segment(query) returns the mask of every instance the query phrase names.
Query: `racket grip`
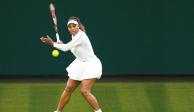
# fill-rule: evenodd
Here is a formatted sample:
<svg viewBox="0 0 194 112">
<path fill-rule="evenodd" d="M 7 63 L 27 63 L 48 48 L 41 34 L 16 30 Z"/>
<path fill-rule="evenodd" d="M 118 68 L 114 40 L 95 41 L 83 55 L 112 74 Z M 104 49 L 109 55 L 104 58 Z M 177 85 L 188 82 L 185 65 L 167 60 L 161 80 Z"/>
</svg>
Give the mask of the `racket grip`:
<svg viewBox="0 0 194 112">
<path fill-rule="evenodd" d="M 57 42 L 61 42 L 60 37 L 59 39 L 59 34 L 57 32 L 56 35 Z"/>
</svg>

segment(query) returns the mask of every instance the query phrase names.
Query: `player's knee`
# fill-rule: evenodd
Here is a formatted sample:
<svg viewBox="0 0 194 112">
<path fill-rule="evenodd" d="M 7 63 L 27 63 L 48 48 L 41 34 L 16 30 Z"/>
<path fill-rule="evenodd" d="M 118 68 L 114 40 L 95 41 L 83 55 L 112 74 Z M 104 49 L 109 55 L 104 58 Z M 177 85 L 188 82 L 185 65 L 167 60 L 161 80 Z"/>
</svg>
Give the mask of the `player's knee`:
<svg viewBox="0 0 194 112">
<path fill-rule="evenodd" d="M 81 89 L 80 91 L 83 96 L 87 96 L 90 95 L 90 90 L 85 89 Z"/>
<path fill-rule="evenodd" d="M 72 93 L 74 90 L 74 88 L 70 86 L 68 86 L 65 88 L 65 92 Z"/>
</svg>

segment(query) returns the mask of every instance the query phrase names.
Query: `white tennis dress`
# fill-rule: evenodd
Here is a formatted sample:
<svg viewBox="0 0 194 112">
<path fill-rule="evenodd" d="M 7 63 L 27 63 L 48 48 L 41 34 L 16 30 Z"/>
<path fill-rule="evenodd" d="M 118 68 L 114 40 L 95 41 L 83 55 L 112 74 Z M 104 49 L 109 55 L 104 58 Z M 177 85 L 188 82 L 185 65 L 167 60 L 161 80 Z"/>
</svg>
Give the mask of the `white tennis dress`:
<svg viewBox="0 0 194 112">
<path fill-rule="evenodd" d="M 53 45 L 54 47 L 60 50 L 65 51 L 71 50 L 71 51 L 76 58 L 66 69 L 70 78 L 71 79 L 81 81 L 85 79 L 95 78 L 100 79 L 100 78 L 102 74 L 102 65 L 100 61 L 96 56 L 93 51 L 93 49 L 89 39 L 85 32 L 79 30 L 77 34 L 74 37 L 72 34 L 72 39 L 69 43 L 65 44 L 61 44 L 55 43 Z"/>
</svg>

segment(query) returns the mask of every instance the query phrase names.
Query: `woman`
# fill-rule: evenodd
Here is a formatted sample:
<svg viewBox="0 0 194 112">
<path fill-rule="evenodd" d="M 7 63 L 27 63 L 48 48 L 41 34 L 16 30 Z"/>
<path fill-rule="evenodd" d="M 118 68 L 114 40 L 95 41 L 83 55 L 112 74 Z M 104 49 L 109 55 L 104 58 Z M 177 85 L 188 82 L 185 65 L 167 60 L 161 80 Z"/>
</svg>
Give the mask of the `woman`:
<svg viewBox="0 0 194 112">
<path fill-rule="evenodd" d="M 52 40 L 49 36 L 43 37 L 41 39 L 43 43 L 50 45 L 62 51 L 66 51 L 71 50 L 71 51 L 76 58 L 67 68 L 68 76 L 69 76 L 66 87 L 64 91 L 61 96 L 57 109 L 55 112 L 61 112 L 66 104 L 67 104 L 70 98 L 72 93 L 76 88 L 79 84 L 81 87 L 81 92 L 84 97 L 94 110 L 94 112 L 102 112 L 98 103 L 97 100 L 93 94 L 92 96 L 91 90 L 96 81 L 96 79 L 100 79 L 100 78 L 102 74 L 102 66 L 100 61 L 96 56 L 94 53 L 89 39 L 85 32 L 85 28 L 78 17 L 73 16 L 69 18 L 67 25 L 69 31 L 72 35 L 72 39 L 69 43 L 65 44 L 61 42 L 57 43 Z"/>
</svg>

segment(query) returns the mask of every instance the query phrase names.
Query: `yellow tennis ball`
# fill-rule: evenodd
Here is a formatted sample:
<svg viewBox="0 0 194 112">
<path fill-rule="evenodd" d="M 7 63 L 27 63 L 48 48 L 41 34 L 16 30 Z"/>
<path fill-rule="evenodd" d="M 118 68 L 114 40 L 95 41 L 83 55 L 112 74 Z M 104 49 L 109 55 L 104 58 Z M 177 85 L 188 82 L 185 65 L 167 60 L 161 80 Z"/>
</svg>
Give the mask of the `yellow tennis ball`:
<svg viewBox="0 0 194 112">
<path fill-rule="evenodd" d="M 58 57 L 59 55 L 59 51 L 57 50 L 53 50 L 52 53 L 53 58 L 54 57 Z"/>
</svg>

